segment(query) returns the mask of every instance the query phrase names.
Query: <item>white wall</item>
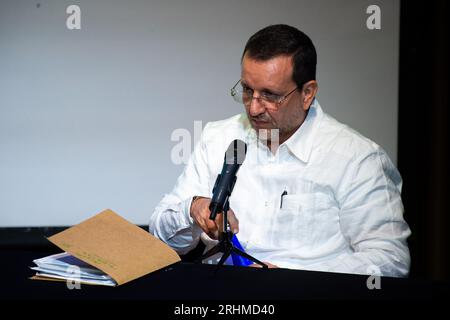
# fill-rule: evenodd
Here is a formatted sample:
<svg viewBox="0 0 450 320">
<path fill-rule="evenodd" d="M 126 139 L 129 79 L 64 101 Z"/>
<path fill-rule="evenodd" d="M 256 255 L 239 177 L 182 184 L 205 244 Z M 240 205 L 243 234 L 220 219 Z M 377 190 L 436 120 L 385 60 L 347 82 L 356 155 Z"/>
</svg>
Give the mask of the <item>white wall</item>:
<svg viewBox="0 0 450 320">
<path fill-rule="evenodd" d="M 170 152 L 175 143 L 170 138 L 174 128 L 186 128 L 193 132 L 194 120 L 208 121 L 221 119 L 243 111 L 229 96 L 229 89 L 240 77 L 240 57 L 246 41 L 250 35 L 269 24 L 284 23 L 298 27 L 311 37 L 318 51 L 319 100 L 324 110 L 379 143 L 395 161 L 397 145 L 397 115 L 399 0 L 375 1 L 381 8 L 382 30 L 367 30 L 366 25 L 366 9 L 373 1 L 356 0 L 336 1 L 271 0 L 191 1 L 113 1 L 107 0 L 49 1 L 0 0 L 0 226 L 50 226 L 75 224 L 106 208 L 111 208 L 134 223 L 146 224 L 153 208 L 165 192 L 170 191 L 183 166 L 171 163 Z M 67 30 L 66 25 L 66 7 L 77 3 L 81 8 L 81 30 Z"/>
</svg>

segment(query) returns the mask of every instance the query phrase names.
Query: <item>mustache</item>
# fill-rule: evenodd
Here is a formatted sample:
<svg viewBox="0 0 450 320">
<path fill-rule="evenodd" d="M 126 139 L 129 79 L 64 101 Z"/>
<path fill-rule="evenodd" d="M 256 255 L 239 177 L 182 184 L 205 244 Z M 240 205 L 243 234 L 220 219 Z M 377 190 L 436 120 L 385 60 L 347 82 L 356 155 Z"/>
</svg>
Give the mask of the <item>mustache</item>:
<svg viewBox="0 0 450 320">
<path fill-rule="evenodd" d="M 256 117 L 248 115 L 248 118 L 251 120 L 261 122 L 270 122 L 272 121 L 270 117 L 264 116 L 256 116 Z"/>
</svg>

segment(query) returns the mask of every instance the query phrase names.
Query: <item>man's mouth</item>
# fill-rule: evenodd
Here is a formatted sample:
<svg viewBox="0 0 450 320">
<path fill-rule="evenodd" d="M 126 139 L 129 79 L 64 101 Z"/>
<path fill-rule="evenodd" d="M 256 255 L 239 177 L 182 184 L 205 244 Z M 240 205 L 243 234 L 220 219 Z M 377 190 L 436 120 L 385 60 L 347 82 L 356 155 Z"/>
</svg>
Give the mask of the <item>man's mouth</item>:
<svg viewBox="0 0 450 320">
<path fill-rule="evenodd" d="M 250 118 L 250 121 L 253 127 L 256 128 L 270 128 L 268 127 L 272 124 L 270 123 L 272 122 L 259 119 Z"/>
</svg>

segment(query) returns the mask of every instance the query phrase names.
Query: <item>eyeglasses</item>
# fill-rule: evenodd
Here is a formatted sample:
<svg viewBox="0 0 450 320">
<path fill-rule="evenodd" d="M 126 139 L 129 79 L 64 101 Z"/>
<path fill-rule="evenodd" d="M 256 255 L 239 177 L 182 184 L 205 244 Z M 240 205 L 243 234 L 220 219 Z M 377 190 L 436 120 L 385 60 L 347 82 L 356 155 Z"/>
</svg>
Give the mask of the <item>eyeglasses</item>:
<svg viewBox="0 0 450 320">
<path fill-rule="evenodd" d="M 266 108 L 273 110 L 278 110 L 279 106 L 286 100 L 288 96 L 292 94 L 298 87 L 295 88 L 291 91 L 285 95 L 280 95 L 269 92 L 261 92 L 259 97 L 253 97 L 254 90 L 241 82 L 240 79 L 233 87 L 231 90 L 231 95 L 236 102 L 242 103 L 246 106 L 250 105 L 253 99 L 258 99 L 263 102 Z"/>
</svg>

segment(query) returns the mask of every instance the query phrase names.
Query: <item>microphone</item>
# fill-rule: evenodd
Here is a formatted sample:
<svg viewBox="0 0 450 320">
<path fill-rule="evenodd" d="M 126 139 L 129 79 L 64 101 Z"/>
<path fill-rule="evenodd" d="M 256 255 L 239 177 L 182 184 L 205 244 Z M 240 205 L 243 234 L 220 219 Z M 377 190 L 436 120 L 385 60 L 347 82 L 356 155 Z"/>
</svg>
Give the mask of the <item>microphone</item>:
<svg viewBox="0 0 450 320">
<path fill-rule="evenodd" d="M 209 220 L 215 220 L 217 213 L 223 212 L 225 204 L 227 203 L 235 184 L 236 180 L 236 174 L 246 157 L 247 147 L 246 143 L 237 139 L 232 141 L 225 154 L 224 162 L 221 173 L 217 177 L 213 190 L 213 196 L 209 206 L 210 214 Z"/>
</svg>

